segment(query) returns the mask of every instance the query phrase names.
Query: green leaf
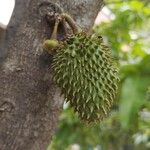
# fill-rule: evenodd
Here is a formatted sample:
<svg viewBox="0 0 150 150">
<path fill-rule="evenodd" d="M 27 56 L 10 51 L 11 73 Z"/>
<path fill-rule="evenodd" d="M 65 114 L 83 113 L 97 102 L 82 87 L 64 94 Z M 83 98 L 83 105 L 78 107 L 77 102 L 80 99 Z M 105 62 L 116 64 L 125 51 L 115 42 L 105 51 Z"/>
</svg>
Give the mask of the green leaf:
<svg viewBox="0 0 150 150">
<path fill-rule="evenodd" d="M 127 128 L 128 129 L 134 127 L 136 130 L 137 128 L 138 114 L 139 110 L 144 104 L 146 101 L 146 94 L 147 88 L 150 83 L 150 77 L 134 76 L 127 78 L 124 83 L 122 88 L 122 92 L 120 104 L 120 111 L 119 109 L 120 116 L 120 120 L 123 128 Z"/>
</svg>

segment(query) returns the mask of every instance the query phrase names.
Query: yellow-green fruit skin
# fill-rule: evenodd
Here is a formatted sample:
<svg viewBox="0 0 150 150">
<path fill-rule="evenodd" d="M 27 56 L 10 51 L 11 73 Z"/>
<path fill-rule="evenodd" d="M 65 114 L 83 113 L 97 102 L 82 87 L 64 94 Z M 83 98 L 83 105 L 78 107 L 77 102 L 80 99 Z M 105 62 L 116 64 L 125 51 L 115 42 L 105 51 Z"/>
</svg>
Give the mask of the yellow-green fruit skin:
<svg viewBox="0 0 150 150">
<path fill-rule="evenodd" d="M 44 41 L 43 46 L 43 47 L 50 55 L 52 53 L 53 49 L 57 47 L 59 44 L 59 42 L 58 41 L 54 39 L 52 39 Z"/>
<path fill-rule="evenodd" d="M 87 122 L 96 122 L 101 120 L 108 115 L 110 111 L 116 96 L 118 79 L 118 73 L 117 68 L 111 55 L 111 51 L 108 47 L 104 45 L 101 37 L 92 36 L 88 36 L 84 33 L 81 33 L 74 35 L 67 39 L 63 46 L 59 49 L 54 57 L 52 66 L 54 73 L 53 79 L 61 89 L 66 101 L 71 103 L 70 104 L 78 114 L 81 119 Z"/>
</svg>

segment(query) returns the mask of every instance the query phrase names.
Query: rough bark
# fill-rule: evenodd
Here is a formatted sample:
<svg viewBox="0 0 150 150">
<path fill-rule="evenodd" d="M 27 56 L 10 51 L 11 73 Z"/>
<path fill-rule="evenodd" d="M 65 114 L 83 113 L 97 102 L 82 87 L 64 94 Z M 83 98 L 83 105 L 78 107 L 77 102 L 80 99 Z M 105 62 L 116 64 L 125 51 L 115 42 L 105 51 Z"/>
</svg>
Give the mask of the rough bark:
<svg viewBox="0 0 150 150">
<path fill-rule="evenodd" d="M 43 52 L 42 46 L 43 40 L 49 37 L 52 30 L 53 25 L 48 24 L 44 16 L 46 12 L 55 9 L 50 5 L 40 5 L 43 0 L 16 0 L 16 3 L 14 11 L 6 33 L 6 37 L 4 46 L 0 50 L 0 121 L 0 150 L 45 150 L 53 135 L 56 129 L 59 114 L 62 109 L 63 101 L 63 97 L 60 97 L 60 91 L 53 82 L 51 78 L 52 72 L 50 68 L 52 57 Z M 88 29 L 93 25 L 95 17 L 100 9 L 103 0 L 51 0 L 50 2 L 58 3 L 62 7 L 64 11 L 72 15 L 79 25 Z M 60 30 L 59 37 L 63 38 L 63 30 Z M 54 11 L 58 11 L 57 6 Z"/>
<path fill-rule="evenodd" d="M 2 46 L 3 48 L 5 38 L 5 34 L 6 30 L 4 26 L 0 24 L 0 63 L 2 59 L 2 57 L 4 54 L 4 50 L 1 49 Z"/>
<path fill-rule="evenodd" d="M 4 36 L 5 32 L 5 28 L 1 26 L 3 25 L 0 24 L 0 43 L 2 43 L 2 40 Z"/>
</svg>

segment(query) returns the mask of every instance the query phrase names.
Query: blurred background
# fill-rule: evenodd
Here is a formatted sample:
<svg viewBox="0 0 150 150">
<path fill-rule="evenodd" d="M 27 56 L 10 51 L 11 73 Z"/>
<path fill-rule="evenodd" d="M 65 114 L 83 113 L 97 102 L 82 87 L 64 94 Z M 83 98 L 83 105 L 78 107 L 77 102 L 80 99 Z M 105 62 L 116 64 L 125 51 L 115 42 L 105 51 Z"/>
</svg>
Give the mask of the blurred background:
<svg viewBox="0 0 150 150">
<path fill-rule="evenodd" d="M 64 109 L 59 118 L 59 125 L 52 142 L 49 146 L 48 150 L 150 150 L 150 0 L 105 0 L 106 5 L 105 6 L 98 15 L 93 30 L 95 33 L 103 36 L 105 43 L 107 43 L 112 50 L 112 54 L 117 61 L 120 69 L 120 79 L 119 90 L 117 98 L 110 116 L 101 122 L 94 124 L 87 125 L 87 124 L 81 122 L 68 104 L 64 104 Z M 0 31 L 4 30 L 8 23 L 14 6 L 14 0 L 0 0 Z"/>
</svg>

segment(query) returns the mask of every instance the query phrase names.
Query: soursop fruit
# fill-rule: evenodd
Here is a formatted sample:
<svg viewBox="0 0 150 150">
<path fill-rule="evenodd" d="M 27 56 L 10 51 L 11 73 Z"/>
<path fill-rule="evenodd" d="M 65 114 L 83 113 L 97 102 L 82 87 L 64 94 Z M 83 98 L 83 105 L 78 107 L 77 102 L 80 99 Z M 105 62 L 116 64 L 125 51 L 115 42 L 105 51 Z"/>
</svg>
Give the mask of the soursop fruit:
<svg viewBox="0 0 150 150">
<path fill-rule="evenodd" d="M 66 101 L 71 103 L 70 104 L 78 114 L 81 119 L 87 122 L 93 122 L 101 120 L 108 115 L 114 102 L 117 90 L 118 74 L 117 68 L 111 55 L 111 50 L 106 46 L 105 46 L 101 37 L 90 35 L 86 35 L 88 34 L 82 32 L 77 34 L 70 36 L 57 50 L 56 54 L 54 55 L 52 67 L 54 71 L 53 79 L 61 89 Z"/>
</svg>

